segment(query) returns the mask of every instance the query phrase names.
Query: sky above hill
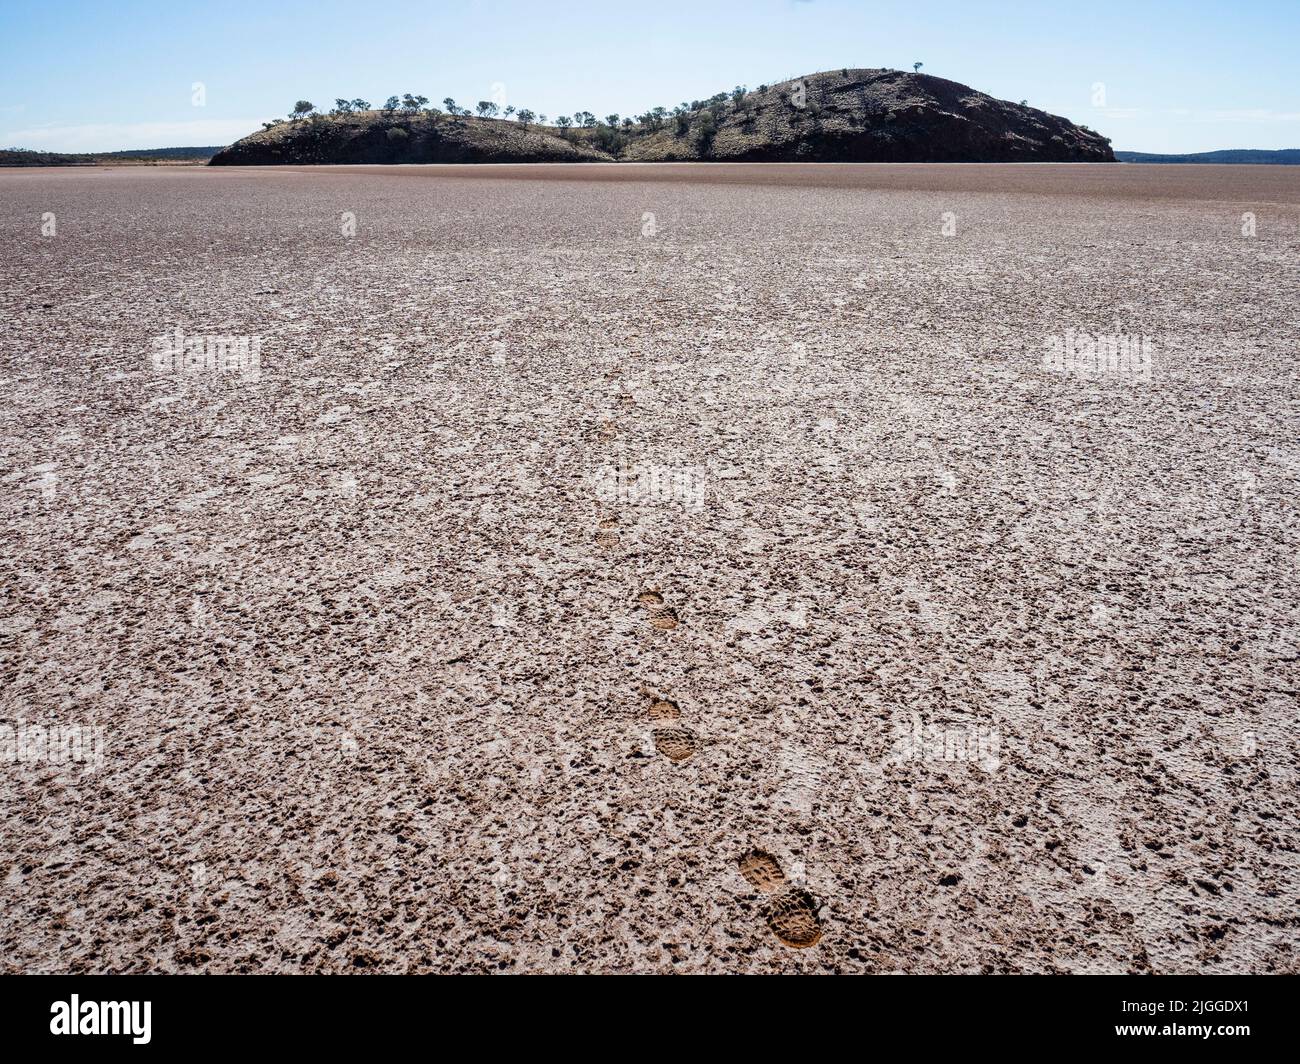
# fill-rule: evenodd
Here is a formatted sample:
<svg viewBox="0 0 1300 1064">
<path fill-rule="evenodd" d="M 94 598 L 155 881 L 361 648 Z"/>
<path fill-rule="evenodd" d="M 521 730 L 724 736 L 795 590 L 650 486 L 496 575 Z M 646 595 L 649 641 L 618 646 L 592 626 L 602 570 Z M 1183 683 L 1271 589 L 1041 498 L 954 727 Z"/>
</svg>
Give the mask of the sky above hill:
<svg viewBox="0 0 1300 1064">
<path fill-rule="evenodd" d="M 0 146 L 79 151 L 230 143 L 304 98 L 328 107 L 338 95 L 380 103 L 389 95 L 410 92 L 467 105 L 489 98 L 555 116 L 580 111 L 633 114 L 730 89 L 841 67 L 922 67 L 922 72 L 962 82 L 997 97 L 1029 103 L 1100 131 L 1120 150 L 1191 152 L 1219 149 L 1300 147 L 1300 3 L 1295 0 L 1130 0 L 1061 4 L 1045 2 L 851 2 L 847 0 L 660 0 L 656 4 L 463 0 L 417 3 L 260 2 L 182 3 L 139 0 L 5 0 L 0 10 Z"/>
</svg>

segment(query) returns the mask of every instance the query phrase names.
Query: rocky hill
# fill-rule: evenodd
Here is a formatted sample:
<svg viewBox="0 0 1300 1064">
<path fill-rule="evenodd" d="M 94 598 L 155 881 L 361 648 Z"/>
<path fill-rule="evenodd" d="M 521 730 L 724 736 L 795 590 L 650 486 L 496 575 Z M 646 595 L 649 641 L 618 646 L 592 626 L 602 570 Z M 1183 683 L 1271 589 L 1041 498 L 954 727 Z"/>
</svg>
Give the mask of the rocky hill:
<svg viewBox="0 0 1300 1064">
<path fill-rule="evenodd" d="M 739 89 L 669 110 L 660 108 L 616 125 L 597 122 L 568 128 L 433 112 L 367 111 L 286 121 L 239 141 L 212 158 L 212 165 L 287 163 L 431 163 L 609 161 L 1000 162 L 1115 162 L 1107 137 L 1030 106 L 1001 101 L 956 82 L 908 71 L 846 70 L 816 74 L 751 91 Z"/>
<path fill-rule="evenodd" d="M 684 161 L 709 159 L 721 161 L 922 162 L 1115 161 L 1107 139 L 1048 112 L 994 98 L 959 83 L 917 73 L 887 70 L 849 70 L 817 74 L 751 92 L 721 110 L 696 113 L 684 131 L 679 120 L 630 143 L 623 157 L 630 161 Z"/>
<path fill-rule="evenodd" d="M 319 115 L 276 125 L 248 136 L 214 155 L 209 165 L 407 163 L 590 162 L 611 161 L 612 157 L 589 146 L 575 131 L 568 140 L 556 128 L 513 121 L 442 114 L 391 112 L 371 110 L 341 115 Z"/>
</svg>

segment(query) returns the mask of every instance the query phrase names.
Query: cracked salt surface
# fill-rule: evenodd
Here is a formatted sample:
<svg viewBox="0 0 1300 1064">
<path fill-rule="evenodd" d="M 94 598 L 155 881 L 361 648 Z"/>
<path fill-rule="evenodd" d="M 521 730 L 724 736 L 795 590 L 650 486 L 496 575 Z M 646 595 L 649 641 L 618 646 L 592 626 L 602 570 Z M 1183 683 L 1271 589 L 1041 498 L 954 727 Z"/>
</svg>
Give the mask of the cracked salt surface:
<svg viewBox="0 0 1300 1064">
<path fill-rule="evenodd" d="M 1298 172 L 1268 167 L 693 167 L 589 168 L 334 168 L 283 172 L 151 168 L 0 173 L 4 554 L 0 607 L 0 725 L 103 727 L 102 764 L 55 759 L 1 733 L 0 968 L 9 971 L 1296 971 L 1296 605 Z M 154 373 L 150 342 L 179 328 L 187 335 L 262 337 L 258 374 Z M 1066 332 L 1151 338 L 1150 376 L 1043 364 Z M 598 495 L 599 471 L 641 465 L 638 491 Z M 61 212 L 57 238 L 37 235 L 45 210 Z M 350 240 L 335 225 L 342 209 L 360 219 Z M 1240 236 L 1241 212 L 1257 213 L 1257 237 Z"/>
</svg>

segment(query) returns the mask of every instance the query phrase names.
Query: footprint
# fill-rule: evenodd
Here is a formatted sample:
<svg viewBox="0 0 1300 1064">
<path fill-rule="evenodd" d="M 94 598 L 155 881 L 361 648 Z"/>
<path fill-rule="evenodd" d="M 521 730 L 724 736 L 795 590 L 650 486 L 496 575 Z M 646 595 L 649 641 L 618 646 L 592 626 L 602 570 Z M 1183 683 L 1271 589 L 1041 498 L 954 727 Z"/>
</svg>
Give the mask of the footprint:
<svg viewBox="0 0 1300 1064">
<path fill-rule="evenodd" d="M 681 710 L 677 703 L 669 699 L 657 698 L 650 705 L 648 714 L 654 725 L 653 734 L 656 750 L 674 762 L 686 761 L 698 751 L 699 743 L 695 734 L 690 730 L 677 724 L 681 717 Z"/>
<path fill-rule="evenodd" d="M 786 880 L 784 874 L 776 858 L 762 850 L 751 850 L 740 858 L 739 869 L 742 875 L 751 885 L 765 894 L 773 894 L 786 884 Z"/>
<path fill-rule="evenodd" d="M 790 948 L 805 948 L 815 945 L 822 936 L 816 902 L 807 891 L 796 888 L 789 888 L 773 898 L 769 905 L 766 916 L 769 927 L 781 942 Z"/>
<path fill-rule="evenodd" d="M 658 592 L 648 591 L 638 596 L 638 602 L 646 609 L 653 627 L 658 630 L 665 631 L 672 630 L 678 626 L 679 620 L 675 611 L 665 604 L 664 598 Z"/>
<path fill-rule="evenodd" d="M 621 538 L 617 530 L 619 521 L 613 517 L 600 520 L 595 539 L 596 544 L 603 549 L 614 549 L 620 545 Z"/>
<path fill-rule="evenodd" d="M 680 720 L 681 712 L 679 706 L 673 701 L 665 699 L 657 699 L 650 705 L 649 714 L 651 720 L 658 722 Z"/>
<path fill-rule="evenodd" d="M 613 420 L 603 420 L 600 425 L 598 431 L 599 438 L 603 441 L 607 442 L 617 438 L 618 432 L 617 426 Z"/>
<path fill-rule="evenodd" d="M 815 945 L 822 936 L 817 902 L 808 891 L 789 884 L 777 859 L 767 852 L 755 849 L 744 854 L 738 861 L 739 871 L 748 883 L 760 892 L 771 896 L 765 910 L 765 919 L 770 929 L 783 944 L 791 948 L 805 948 Z"/>
<path fill-rule="evenodd" d="M 698 742 L 693 732 L 684 728 L 657 728 L 653 732 L 656 749 L 665 756 L 675 762 L 685 761 L 695 754 L 698 748 Z"/>
</svg>

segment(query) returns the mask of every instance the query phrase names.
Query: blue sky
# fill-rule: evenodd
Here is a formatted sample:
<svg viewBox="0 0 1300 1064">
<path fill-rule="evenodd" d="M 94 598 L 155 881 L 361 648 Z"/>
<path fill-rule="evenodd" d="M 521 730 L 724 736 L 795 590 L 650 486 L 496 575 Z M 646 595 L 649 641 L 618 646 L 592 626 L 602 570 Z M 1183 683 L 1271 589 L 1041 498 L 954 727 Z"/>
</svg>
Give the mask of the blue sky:
<svg viewBox="0 0 1300 1064">
<path fill-rule="evenodd" d="M 5 0 L 0 7 L 0 144 L 68 151 L 229 143 L 306 97 L 321 106 L 340 96 L 381 100 L 408 91 L 471 105 L 501 87 L 507 102 L 551 115 L 585 110 L 631 114 L 728 89 L 837 67 L 905 67 L 922 60 L 924 71 L 1069 117 L 1111 136 L 1117 149 L 1159 151 L 1300 147 L 1300 0 L 1066 2 L 851 2 L 844 0 L 657 0 L 655 4 L 454 0 L 444 2 L 310 3 L 107 0 Z M 205 85 L 205 105 L 192 103 L 195 82 Z M 1104 106 L 1097 106 L 1096 85 L 1104 85 Z"/>
</svg>

